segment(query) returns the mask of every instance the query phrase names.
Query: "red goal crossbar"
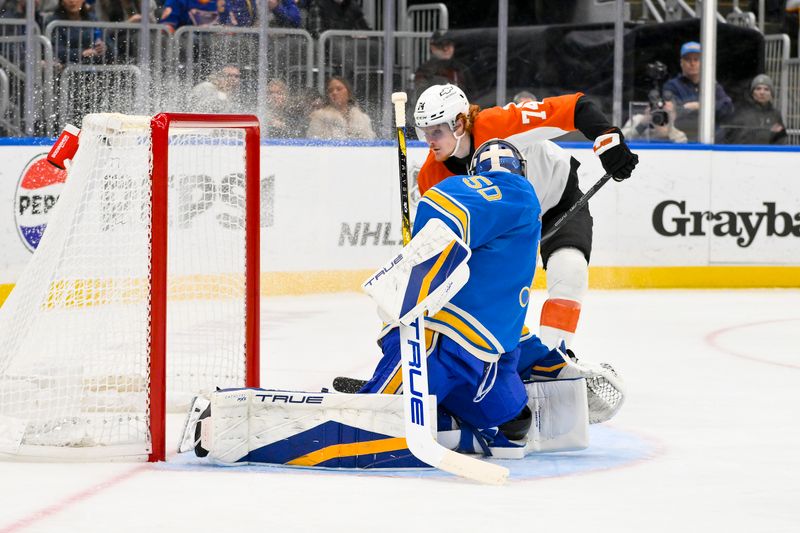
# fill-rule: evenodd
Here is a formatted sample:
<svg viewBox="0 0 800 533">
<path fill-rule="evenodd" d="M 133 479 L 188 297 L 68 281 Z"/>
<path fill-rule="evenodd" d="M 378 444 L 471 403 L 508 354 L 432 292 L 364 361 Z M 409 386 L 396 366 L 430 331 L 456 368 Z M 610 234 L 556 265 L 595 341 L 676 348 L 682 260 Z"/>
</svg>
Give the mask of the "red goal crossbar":
<svg viewBox="0 0 800 533">
<path fill-rule="evenodd" d="M 164 461 L 166 454 L 166 380 L 167 260 L 169 131 L 171 127 L 199 129 L 232 128 L 245 130 L 245 245 L 246 249 L 245 336 L 245 387 L 259 387 L 260 239 L 259 235 L 260 227 L 260 129 L 257 117 L 253 115 L 217 114 L 160 113 L 151 119 L 151 149 L 152 153 L 151 192 L 150 270 L 151 275 L 149 403 L 151 442 L 149 461 Z"/>
</svg>

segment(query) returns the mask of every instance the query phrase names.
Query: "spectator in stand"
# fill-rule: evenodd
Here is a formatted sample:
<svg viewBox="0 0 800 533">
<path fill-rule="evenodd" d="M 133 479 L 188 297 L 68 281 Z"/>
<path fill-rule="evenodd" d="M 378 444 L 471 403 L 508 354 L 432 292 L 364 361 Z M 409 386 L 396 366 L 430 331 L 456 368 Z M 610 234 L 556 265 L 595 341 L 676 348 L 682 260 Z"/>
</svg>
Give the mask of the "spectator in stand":
<svg viewBox="0 0 800 533">
<path fill-rule="evenodd" d="M 370 28 L 359 5 L 353 0 L 302 0 L 302 6 L 308 10 L 307 27 L 308 31 L 316 37 L 319 33 L 332 29 L 365 30 L 369 30 Z"/>
<path fill-rule="evenodd" d="M 140 12 L 141 0 L 95 0 L 91 2 L 87 1 L 91 6 L 92 12 L 98 20 L 110 22 L 138 23 L 143 19 Z M 107 41 L 110 47 L 109 53 L 110 61 L 116 62 L 136 61 L 138 52 L 138 30 L 108 28 L 106 32 Z M 148 16 L 150 21 L 155 23 L 157 19 L 156 14 L 157 5 L 155 0 L 149 0 Z"/>
<path fill-rule="evenodd" d="M 50 19 L 57 8 L 58 8 L 59 0 L 37 0 L 40 7 L 40 14 L 39 18 L 41 21 L 42 27 L 44 28 L 45 23 Z"/>
<path fill-rule="evenodd" d="M 430 39 L 429 45 L 431 58 L 420 66 L 416 72 L 414 79 L 415 89 L 418 97 L 426 89 L 433 85 L 454 84 L 468 94 L 474 94 L 475 88 L 472 77 L 466 65 L 454 59 L 455 49 L 455 44 L 452 38 L 442 31 L 436 31 Z"/>
<path fill-rule="evenodd" d="M 309 126 L 307 132 L 307 137 L 312 138 L 335 139 L 374 139 L 375 135 L 369 116 L 360 110 L 353 97 L 351 88 L 348 82 L 341 77 L 335 76 L 328 80 L 326 87 L 327 99 L 327 105 L 311 113 Z"/>
<path fill-rule="evenodd" d="M 293 119 L 296 115 L 293 111 L 290 100 L 289 90 L 287 85 L 283 80 L 277 79 L 271 79 L 267 85 L 265 128 L 268 136 L 282 138 L 298 136 L 296 132 L 296 124 L 293 124 Z"/>
<path fill-rule="evenodd" d="M 113 22 L 131 22 L 133 23 L 141 21 L 142 17 L 140 10 L 141 4 L 141 0 L 94 0 L 92 9 L 98 20 Z M 157 7 L 156 0 L 149 0 L 149 18 L 151 22 L 156 22 L 155 12 Z"/>
<path fill-rule="evenodd" d="M 310 122 L 310 118 L 313 113 L 318 110 L 324 108 L 327 104 L 326 98 L 323 97 L 315 87 L 301 87 L 298 91 L 298 97 L 294 100 L 293 111 L 294 115 L 299 118 L 299 123 L 296 128 L 295 136 L 301 136 L 306 135 Z"/>
<path fill-rule="evenodd" d="M 269 18 L 269 27 L 298 28 L 301 26 L 301 15 L 300 10 L 295 0 L 268 0 Z"/>
<path fill-rule="evenodd" d="M 230 113 L 242 111 L 242 106 L 239 100 L 239 93 L 241 73 L 237 66 L 229 64 L 224 66 L 218 71 L 210 75 L 207 80 L 199 83 L 192 88 L 190 98 L 190 108 L 196 112 L 219 113 Z"/>
<path fill-rule="evenodd" d="M 217 24 L 246 27 L 254 26 L 258 19 L 258 5 L 257 0 L 166 0 L 161 22 L 168 25 L 174 30 L 182 26 L 189 25 L 203 26 Z M 270 22 L 271 26 L 288 27 L 299 27 L 301 22 L 300 12 L 294 0 L 268 0 Z"/>
<path fill-rule="evenodd" d="M 627 140 L 642 140 L 660 142 L 687 143 L 688 139 L 687 134 L 674 126 L 675 116 L 676 115 L 673 101 L 669 99 L 664 99 L 662 113 L 661 112 L 654 121 L 650 105 L 644 113 L 634 115 L 621 129 L 624 136 Z"/>
<path fill-rule="evenodd" d="M 218 22 L 223 25 L 247 27 L 253 26 L 257 18 L 257 0 L 222 0 L 220 1 L 215 1 L 219 14 Z"/>
<path fill-rule="evenodd" d="M 750 85 L 750 93 L 744 103 L 736 112 L 727 129 L 726 143 L 735 144 L 787 144 L 788 140 L 787 133 L 779 110 L 774 107 L 773 103 L 774 85 L 770 77 L 764 74 L 760 74 L 753 79 Z"/>
<path fill-rule="evenodd" d="M 188 25 L 203 26 L 214 24 L 219 22 L 220 14 L 218 8 L 218 2 L 215 0 L 166 0 L 161 17 L 160 22 L 167 25 L 174 31 L 180 27 Z"/>
<path fill-rule="evenodd" d="M 87 27 L 62 27 L 57 28 L 53 35 L 53 43 L 54 55 L 61 64 L 92 63 L 101 63 L 105 61 L 108 47 L 99 29 Z M 88 22 L 97 20 L 90 12 L 85 0 L 60 0 L 57 8 L 48 22 L 59 20 Z"/>
<path fill-rule="evenodd" d="M 0 0 L 0 18 L 22 19 L 26 18 L 26 0 L 5 0 L 4 2 Z M 40 0 L 35 0 L 35 15 L 38 20 L 39 14 Z"/>
<path fill-rule="evenodd" d="M 683 44 L 680 53 L 681 74 L 667 81 L 662 88 L 662 94 L 670 93 L 676 109 L 676 122 L 675 126 L 684 131 L 690 139 L 696 140 L 697 136 L 700 104 L 699 99 L 699 89 L 701 58 L 700 60 L 701 45 L 697 42 L 692 41 Z M 717 81 L 715 90 L 716 104 L 715 116 L 718 127 L 732 115 L 734 108 L 732 100 L 725 92 L 721 85 Z"/>
</svg>

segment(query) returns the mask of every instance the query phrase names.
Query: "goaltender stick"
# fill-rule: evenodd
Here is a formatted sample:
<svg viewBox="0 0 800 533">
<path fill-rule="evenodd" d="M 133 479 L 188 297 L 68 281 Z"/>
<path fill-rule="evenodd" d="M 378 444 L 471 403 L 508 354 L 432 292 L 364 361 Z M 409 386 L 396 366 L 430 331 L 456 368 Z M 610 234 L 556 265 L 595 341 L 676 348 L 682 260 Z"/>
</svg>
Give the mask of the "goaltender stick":
<svg viewBox="0 0 800 533">
<path fill-rule="evenodd" d="M 179 451 L 194 449 L 198 456 L 210 455 L 218 462 L 233 464 L 258 462 L 301 465 L 367 468 L 421 466 L 402 462 L 403 449 L 394 449 L 390 458 L 369 451 L 387 450 L 374 443 L 390 441 L 374 437 L 402 437 L 401 406 L 394 400 L 403 387 L 398 320 L 411 309 L 424 309 L 429 392 L 438 399 L 438 437 L 440 444 L 459 451 L 508 458 L 521 458 L 528 452 L 583 449 L 588 443 L 587 379 L 610 378 L 621 395 L 621 389 L 614 376 L 579 365 L 561 345 L 551 351 L 540 344 L 539 360 L 559 366 L 559 380 L 524 384 L 519 374 L 519 333 L 526 315 L 541 229 L 541 204 L 526 176 L 526 162 L 518 150 L 505 140 L 493 139 L 476 149 L 469 176 L 451 176 L 429 190 L 422 199 L 415 216 L 413 238 L 400 254 L 365 283 L 365 290 L 374 298 L 388 323 L 380 342 L 383 356 L 372 378 L 357 395 L 296 393 L 243 389 L 214 393 L 211 400 L 197 399 L 190 412 Z M 320 438 L 318 429 L 333 422 L 336 430 Z M 287 450 L 294 448 L 306 452 L 291 459 Z M 347 453 L 360 456 L 347 463 L 341 455 Z M 365 442 L 360 436 L 368 432 L 372 440 Z"/>
</svg>

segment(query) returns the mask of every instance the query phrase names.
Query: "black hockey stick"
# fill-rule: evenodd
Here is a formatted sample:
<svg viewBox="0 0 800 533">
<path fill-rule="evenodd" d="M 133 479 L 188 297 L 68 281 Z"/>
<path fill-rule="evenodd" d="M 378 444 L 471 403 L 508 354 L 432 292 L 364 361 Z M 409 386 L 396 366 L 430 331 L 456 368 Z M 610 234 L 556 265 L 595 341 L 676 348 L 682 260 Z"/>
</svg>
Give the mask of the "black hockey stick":
<svg viewBox="0 0 800 533">
<path fill-rule="evenodd" d="M 411 232 L 410 211 L 407 166 L 407 151 L 405 129 L 405 107 L 407 100 L 407 94 L 404 92 L 396 92 L 392 94 L 391 99 L 395 107 L 396 127 L 398 146 L 398 154 L 399 172 L 402 233 L 403 245 L 407 245 L 411 239 Z"/>
<path fill-rule="evenodd" d="M 565 223 L 587 204 L 589 200 L 612 176 L 610 173 L 606 173 L 563 214 L 560 216 L 546 234 L 544 234 L 540 240 L 540 244 L 543 243 L 550 238 L 563 227 Z"/>
<path fill-rule="evenodd" d="M 434 437 L 436 416 L 430 416 L 435 407 L 429 403 L 427 357 L 425 353 L 424 315 L 414 317 L 410 324 L 398 322 L 400 341 L 400 356 L 403 381 L 403 393 L 405 438 L 409 451 L 421 461 L 431 466 L 462 477 L 489 484 L 503 484 L 509 476 L 509 470 L 505 467 L 460 454 L 439 444 Z M 399 170 L 403 240 L 404 247 L 411 241 L 410 211 L 406 159 L 405 114 L 406 92 L 392 93 L 398 139 Z"/>
</svg>

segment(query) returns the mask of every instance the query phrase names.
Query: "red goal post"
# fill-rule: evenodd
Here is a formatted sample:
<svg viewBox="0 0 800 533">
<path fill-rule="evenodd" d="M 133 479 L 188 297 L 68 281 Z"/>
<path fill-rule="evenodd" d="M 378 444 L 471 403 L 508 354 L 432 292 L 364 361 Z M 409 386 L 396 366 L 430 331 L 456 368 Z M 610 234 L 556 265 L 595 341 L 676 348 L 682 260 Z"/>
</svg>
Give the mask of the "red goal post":
<svg viewBox="0 0 800 533">
<path fill-rule="evenodd" d="M 245 210 L 246 282 L 246 323 L 245 327 L 246 377 L 245 387 L 258 387 L 260 382 L 260 130 L 258 118 L 254 115 L 221 114 L 161 113 L 151 119 L 152 172 L 151 176 L 152 214 L 151 249 L 151 348 L 150 405 L 152 440 L 152 451 L 148 459 L 151 462 L 166 460 L 166 386 L 167 254 L 169 147 L 169 128 L 209 129 L 218 128 L 237 128 L 245 131 L 245 174 L 246 206 Z"/>
</svg>

